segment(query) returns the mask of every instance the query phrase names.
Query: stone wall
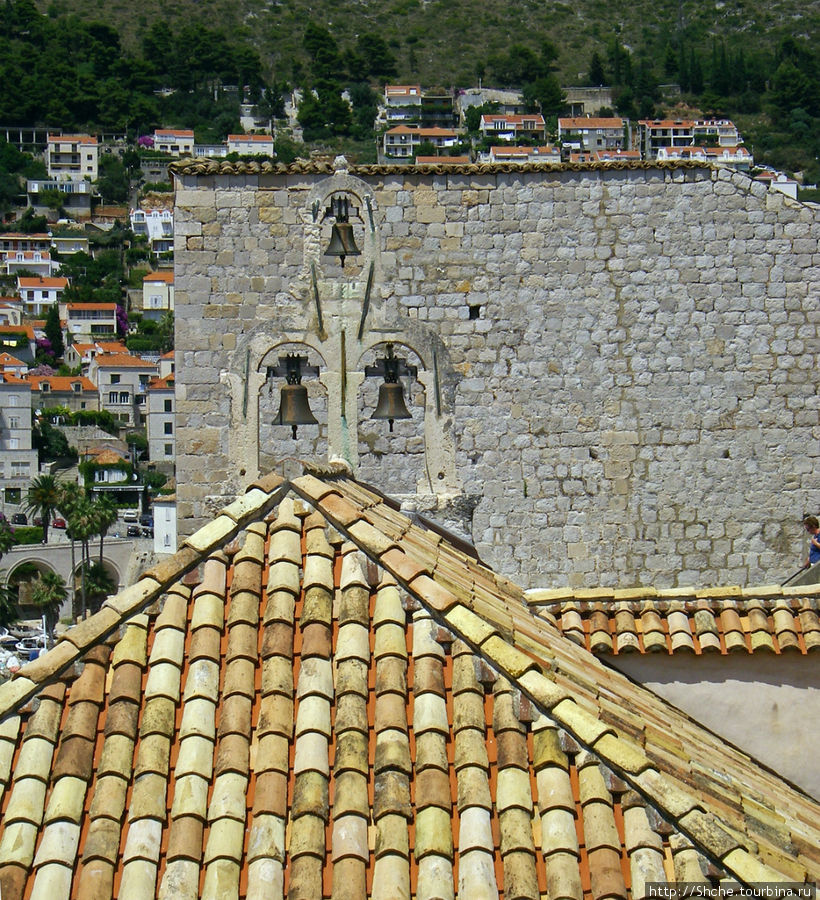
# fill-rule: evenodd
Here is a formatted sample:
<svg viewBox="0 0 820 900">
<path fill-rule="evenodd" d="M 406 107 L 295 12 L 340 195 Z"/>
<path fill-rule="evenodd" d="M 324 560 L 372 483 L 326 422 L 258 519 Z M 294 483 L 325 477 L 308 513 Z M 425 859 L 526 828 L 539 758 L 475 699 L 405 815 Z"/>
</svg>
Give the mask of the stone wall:
<svg viewBox="0 0 820 900">
<path fill-rule="evenodd" d="M 351 461 L 359 477 L 470 533 L 483 560 L 526 585 L 757 583 L 782 580 L 798 565 L 801 514 L 820 508 L 817 367 L 820 279 L 817 212 L 723 168 L 627 166 L 615 169 L 462 168 L 445 171 L 381 168 L 307 170 L 191 163 L 176 170 L 177 470 L 181 531 L 189 532 L 257 475 L 291 457 L 339 455 Z M 283 379 L 266 377 L 287 350 L 300 352 L 320 373 L 304 381 L 318 405 L 321 425 L 301 427 L 295 443 L 288 428 L 272 424 Z M 388 426 L 369 419 L 378 383 L 363 372 L 389 343 L 419 371 L 403 382 L 414 419 Z M 334 219 L 327 214 L 331 195 L 347 195 L 360 256 L 347 258 L 344 268 L 323 255 Z"/>
</svg>

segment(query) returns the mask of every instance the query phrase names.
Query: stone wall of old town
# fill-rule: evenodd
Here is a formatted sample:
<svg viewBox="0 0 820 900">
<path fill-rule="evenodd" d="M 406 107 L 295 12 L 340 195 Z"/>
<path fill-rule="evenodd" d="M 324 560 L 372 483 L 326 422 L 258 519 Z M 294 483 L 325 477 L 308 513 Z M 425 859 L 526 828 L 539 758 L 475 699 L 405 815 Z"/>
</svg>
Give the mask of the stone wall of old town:
<svg viewBox="0 0 820 900">
<path fill-rule="evenodd" d="M 350 169 L 339 159 L 334 166 L 282 169 L 245 163 L 176 166 L 177 492 L 182 531 L 190 532 L 264 470 L 300 471 L 294 459 L 345 458 L 361 479 L 470 536 L 484 560 L 527 586 L 643 584 L 662 586 L 779 581 L 796 568 L 803 548 L 799 517 L 820 508 L 818 326 L 820 319 L 820 225 L 817 211 L 726 169 L 700 167 L 530 168 Z M 272 372 L 288 352 L 299 353 L 311 369 L 303 379 L 319 424 L 300 427 L 295 441 L 289 427 L 275 424 L 283 378 Z M 412 419 L 372 421 L 380 380 L 365 371 L 384 355 L 387 344 L 417 372 L 402 379 Z M 331 197 L 346 197 L 359 254 L 340 262 L 324 255 L 333 222 Z"/>
</svg>

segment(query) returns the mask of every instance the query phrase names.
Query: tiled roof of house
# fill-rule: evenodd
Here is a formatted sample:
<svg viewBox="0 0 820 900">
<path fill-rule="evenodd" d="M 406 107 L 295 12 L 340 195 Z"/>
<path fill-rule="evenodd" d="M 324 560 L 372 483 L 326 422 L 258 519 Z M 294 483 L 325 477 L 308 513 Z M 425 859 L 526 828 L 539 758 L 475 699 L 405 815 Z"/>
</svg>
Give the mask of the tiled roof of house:
<svg viewBox="0 0 820 900">
<path fill-rule="evenodd" d="M 0 325 L 0 336 L 7 334 L 14 335 L 25 335 L 30 341 L 35 339 L 34 331 L 32 325 L 30 324 L 22 324 L 18 326 L 12 325 Z"/>
<path fill-rule="evenodd" d="M 0 883 L 3 898 L 260 897 L 319 898 L 501 897 L 624 898 L 643 896 L 649 881 L 807 881 L 820 877 L 820 805 L 665 702 L 599 661 L 525 606 L 522 590 L 449 543 L 441 534 L 410 521 L 382 496 L 346 477 L 304 475 L 290 482 L 268 475 L 183 543 L 181 548 L 64 635 L 55 648 L 24 667 L 0 689 Z"/>
<path fill-rule="evenodd" d="M 117 308 L 117 304 L 112 302 L 79 302 L 66 304 L 67 312 L 89 310 L 114 312 Z"/>
<path fill-rule="evenodd" d="M 158 272 L 153 272 L 143 278 L 143 283 L 162 282 L 169 284 L 174 284 L 174 271 L 156 271 Z"/>
<path fill-rule="evenodd" d="M 605 128 L 614 129 L 623 129 L 624 120 L 620 117 L 572 117 L 568 118 L 559 118 L 558 123 L 560 128 L 569 130 L 586 129 L 601 129 Z"/>
<path fill-rule="evenodd" d="M 18 276 L 18 286 L 21 288 L 48 288 L 65 289 L 68 285 L 68 278 L 62 277 Z"/>
<path fill-rule="evenodd" d="M 158 366 L 156 363 L 128 353 L 109 353 L 107 352 L 98 354 L 93 361 L 99 368 L 149 368 L 154 369 Z"/>
<path fill-rule="evenodd" d="M 162 378 L 158 378 L 151 381 L 148 386 L 148 390 L 173 390 L 175 383 L 175 374 L 170 374 Z"/>
<path fill-rule="evenodd" d="M 83 135 L 78 135 L 62 134 L 60 135 L 48 135 L 48 143 L 62 143 L 66 142 L 75 143 L 80 143 L 92 145 L 98 144 L 98 140 L 95 136 Z"/>
<path fill-rule="evenodd" d="M 421 165 L 429 165 L 427 164 L 448 166 L 469 164 L 471 158 L 467 155 L 462 155 L 450 157 L 444 156 L 426 156 L 418 155 L 416 158 L 416 164 Z"/>
<path fill-rule="evenodd" d="M 81 391 L 97 393 L 97 388 L 86 376 L 68 376 L 28 374 L 23 377 L 31 384 L 33 390 L 42 390 L 42 385 L 47 384 L 51 392 L 74 392 L 73 384 L 81 384 Z"/>
<path fill-rule="evenodd" d="M 19 359 L 5 352 L 0 353 L 0 365 L 5 366 L 25 366 L 25 363 Z"/>
</svg>

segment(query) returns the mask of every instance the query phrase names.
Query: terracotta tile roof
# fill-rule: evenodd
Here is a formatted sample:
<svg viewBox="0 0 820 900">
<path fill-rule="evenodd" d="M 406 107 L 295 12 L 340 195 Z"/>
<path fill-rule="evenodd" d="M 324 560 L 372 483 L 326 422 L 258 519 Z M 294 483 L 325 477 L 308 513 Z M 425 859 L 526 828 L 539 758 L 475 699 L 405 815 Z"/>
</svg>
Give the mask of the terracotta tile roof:
<svg viewBox="0 0 820 900">
<path fill-rule="evenodd" d="M 5 366 L 22 366 L 27 365 L 19 359 L 5 352 L 0 353 L 0 365 Z"/>
<path fill-rule="evenodd" d="M 175 378 L 174 374 L 170 374 L 162 378 L 158 378 L 151 381 L 148 386 L 148 390 L 174 390 Z"/>
<path fill-rule="evenodd" d="M 117 303 L 97 302 L 79 302 L 77 303 L 69 303 L 65 306 L 69 312 L 74 311 L 88 310 L 103 311 L 115 311 L 117 307 Z"/>
<path fill-rule="evenodd" d="M 440 165 L 444 166 L 451 165 L 463 165 L 469 163 L 471 157 L 465 156 L 442 157 L 440 156 L 416 156 L 416 165 Z"/>
<path fill-rule="evenodd" d="M 438 533 L 408 520 L 379 494 L 343 476 L 303 476 L 286 483 L 275 475 L 264 478 L 133 585 L 106 601 L 100 612 L 69 630 L 54 648 L 0 687 L 0 888 L 4 899 L 50 894 L 80 898 L 270 896 L 325 898 L 496 897 L 643 897 L 646 881 L 738 879 L 742 882 L 816 880 L 820 874 L 820 806 L 650 692 L 604 665 L 525 607 L 522 590 L 454 547 Z"/>
<path fill-rule="evenodd" d="M 559 118 L 558 123 L 560 128 L 572 130 L 579 129 L 600 128 L 619 129 L 623 128 L 624 120 L 620 117 L 591 117 L 587 118 L 581 117 Z"/>
<path fill-rule="evenodd" d="M 138 356 L 132 355 L 128 353 L 109 353 L 107 352 L 96 355 L 94 361 L 99 368 L 121 368 L 128 367 L 151 368 L 156 368 L 156 363 L 145 360 Z"/>
<path fill-rule="evenodd" d="M 48 384 L 51 391 L 62 392 L 73 392 L 73 385 L 79 383 L 82 391 L 97 393 L 97 388 L 86 376 L 66 376 L 28 374 L 23 377 L 31 384 L 33 390 L 41 390 L 43 383 Z"/>
<path fill-rule="evenodd" d="M 52 288 L 65 289 L 68 285 L 68 279 L 64 277 L 39 277 L 18 276 L 18 286 L 21 288 Z"/>
<path fill-rule="evenodd" d="M 148 282 L 163 282 L 169 284 L 174 284 L 174 271 L 169 272 L 154 272 L 148 275 L 143 278 L 143 283 Z"/>
<path fill-rule="evenodd" d="M 190 138 L 194 137 L 194 130 L 178 129 L 157 129 L 153 134 L 160 136 L 170 136 Z"/>
<path fill-rule="evenodd" d="M 48 143 L 62 143 L 66 142 L 75 143 L 80 143 L 94 145 L 98 144 L 98 141 L 96 137 L 87 135 L 76 135 L 62 134 L 60 135 L 48 135 Z"/>
<path fill-rule="evenodd" d="M 771 653 L 794 652 L 804 654 L 820 649 L 820 622 L 817 598 L 805 596 L 803 589 L 773 585 L 754 588 L 724 588 L 709 590 L 640 590 L 596 591 L 592 597 L 589 591 L 536 590 L 526 593 L 531 607 L 555 623 L 564 636 L 596 654 L 688 652 L 692 654 Z"/>
<path fill-rule="evenodd" d="M 18 326 L 10 325 L 0 325 L 0 336 L 5 334 L 18 335 L 23 334 L 30 340 L 34 340 L 35 337 L 33 328 L 31 324 L 22 324 Z"/>
</svg>

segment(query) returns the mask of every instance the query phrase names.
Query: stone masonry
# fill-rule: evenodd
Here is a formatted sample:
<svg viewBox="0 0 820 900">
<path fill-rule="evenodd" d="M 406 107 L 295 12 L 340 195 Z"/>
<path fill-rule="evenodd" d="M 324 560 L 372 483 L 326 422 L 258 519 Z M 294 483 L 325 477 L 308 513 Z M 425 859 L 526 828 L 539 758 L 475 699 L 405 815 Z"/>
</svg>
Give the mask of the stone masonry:
<svg viewBox="0 0 820 900">
<path fill-rule="evenodd" d="M 190 532 L 264 470 L 288 468 L 288 459 L 344 457 L 360 478 L 469 535 L 484 561 L 528 586 L 690 585 L 780 581 L 798 566 L 802 550 L 799 517 L 820 507 L 817 352 L 820 315 L 820 225 L 817 208 L 792 201 L 732 171 L 692 165 L 599 167 L 349 167 L 340 159 L 333 167 L 183 162 L 176 166 L 177 490 L 182 531 Z M 273 424 L 284 379 L 268 373 L 287 352 L 297 352 L 320 372 L 304 379 L 319 426 L 301 426 L 294 442 L 290 428 Z M 383 355 L 388 342 L 418 373 L 402 379 L 412 420 L 371 421 L 380 382 L 364 372 Z M 333 224 L 331 196 L 346 196 L 360 256 L 339 261 L 323 255 Z"/>
</svg>

